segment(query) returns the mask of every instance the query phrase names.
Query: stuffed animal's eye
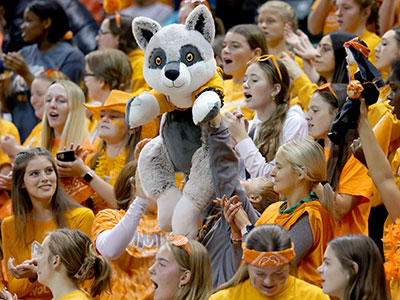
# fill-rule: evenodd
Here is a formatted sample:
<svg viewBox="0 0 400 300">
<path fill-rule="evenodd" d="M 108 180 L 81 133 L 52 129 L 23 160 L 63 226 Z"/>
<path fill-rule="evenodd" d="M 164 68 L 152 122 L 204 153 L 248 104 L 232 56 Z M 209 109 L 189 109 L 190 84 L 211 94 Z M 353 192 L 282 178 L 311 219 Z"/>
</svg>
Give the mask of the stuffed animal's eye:
<svg viewBox="0 0 400 300">
<path fill-rule="evenodd" d="M 185 57 L 188 62 L 192 62 L 194 58 L 194 57 L 193 53 L 190 52 L 186 54 L 186 57 Z"/>
<path fill-rule="evenodd" d="M 161 57 L 157 56 L 155 59 L 155 63 L 158 67 L 159 66 L 162 64 L 162 60 Z"/>
</svg>

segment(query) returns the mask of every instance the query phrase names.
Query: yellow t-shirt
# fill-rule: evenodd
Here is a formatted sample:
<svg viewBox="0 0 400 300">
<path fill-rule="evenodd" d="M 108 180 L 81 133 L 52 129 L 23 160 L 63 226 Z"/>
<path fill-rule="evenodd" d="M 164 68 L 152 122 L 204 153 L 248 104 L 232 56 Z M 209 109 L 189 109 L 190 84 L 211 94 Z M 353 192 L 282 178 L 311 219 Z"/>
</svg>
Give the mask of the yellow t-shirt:
<svg viewBox="0 0 400 300">
<path fill-rule="evenodd" d="M 8 121 L 4 120 L 0 118 L 0 137 L 4 136 L 8 134 L 12 135 L 16 140 L 20 145 L 20 139 L 18 131 L 15 125 L 12 123 Z M 5 164 L 11 164 L 10 158 L 8 157 L 9 156 L 0 150 L 0 167 Z"/>
<path fill-rule="evenodd" d="M 77 290 L 65 295 L 58 299 L 59 300 L 88 300 L 92 299 L 83 291 L 81 290 Z"/>
<path fill-rule="evenodd" d="M 113 260 L 109 260 L 113 269 L 111 282 L 111 286 L 113 294 L 111 295 L 104 293 L 100 296 L 100 300 L 113 299 L 153 299 L 153 294 L 154 286 L 150 280 L 151 275 L 148 270 L 155 260 L 155 255 L 162 245 L 168 238 L 168 234 L 160 229 L 158 225 L 157 215 L 146 215 L 144 214 L 140 220 L 134 237 L 132 241 L 127 247 L 122 255 L 117 259 Z M 93 234 L 94 240 L 103 231 L 114 228 L 126 213 L 122 210 L 105 209 L 98 213 L 93 224 Z"/>
<path fill-rule="evenodd" d="M 131 64 L 132 72 L 131 82 L 132 82 L 131 92 L 133 93 L 146 90 L 148 92 L 151 88 L 146 82 L 143 75 L 144 51 L 137 49 L 129 53 L 128 56 L 129 60 Z"/>
<path fill-rule="evenodd" d="M 31 148 L 38 147 L 40 147 L 41 143 L 42 124 L 42 122 L 39 122 L 32 130 L 30 134 L 23 144 L 23 146 Z"/>
<path fill-rule="evenodd" d="M 286 286 L 277 294 L 272 296 L 267 296 L 258 290 L 251 284 L 250 279 L 240 283 L 236 286 L 222 290 L 212 295 L 208 300 L 222 300 L 226 299 L 235 300 L 249 299 L 254 300 L 302 300 L 308 299 L 319 300 L 329 300 L 329 296 L 325 295 L 319 287 L 313 285 L 289 275 Z"/>
<path fill-rule="evenodd" d="M 1 229 L 3 246 L 4 261 L 8 262 L 9 258 L 15 258 L 14 266 L 16 266 L 26 260 L 31 259 L 31 246 L 34 241 L 41 243 L 49 232 L 58 228 L 54 219 L 44 222 L 33 221 L 29 215 L 25 225 L 22 221 L 20 226 L 25 226 L 25 233 L 24 242 L 20 239 L 16 239 L 16 234 L 13 215 L 4 219 L 1 225 Z M 12 276 L 7 267 L 8 289 L 12 294 L 17 293 L 19 299 L 27 299 L 31 300 L 36 299 L 53 299 L 49 289 L 37 282 L 31 283 L 27 278 L 17 279 Z M 71 209 L 70 213 L 66 211 L 65 215 L 67 223 L 71 229 L 78 229 L 90 236 L 91 236 L 92 226 L 94 218 L 94 213 L 89 209 L 80 207 Z"/>
<path fill-rule="evenodd" d="M 377 47 L 381 40 L 379 36 L 374 33 L 371 32 L 367 30 L 359 37 L 361 41 L 364 41 L 367 45 L 370 51 L 369 56 L 369 60 L 370 60 L 372 64 L 376 66 L 376 55 L 375 48 Z"/>
<path fill-rule="evenodd" d="M 256 112 L 247 108 L 243 93 L 242 85 L 238 85 L 234 83 L 233 79 L 229 79 L 224 81 L 224 94 L 225 94 L 223 107 L 221 109 L 221 113 L 223 114 L 227 112 L 232 112 L 235 110 L 241 111 L 248 120 L 252 120 Z"/>
</svg>

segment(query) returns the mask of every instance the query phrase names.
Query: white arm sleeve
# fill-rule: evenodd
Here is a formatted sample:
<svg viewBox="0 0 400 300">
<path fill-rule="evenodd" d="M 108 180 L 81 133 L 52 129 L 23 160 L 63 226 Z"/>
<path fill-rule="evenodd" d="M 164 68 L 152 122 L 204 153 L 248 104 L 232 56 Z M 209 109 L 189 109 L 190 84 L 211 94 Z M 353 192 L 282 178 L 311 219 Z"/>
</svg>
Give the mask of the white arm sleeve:
<svg viewBox="0 0 400 300">
<path fill-rule="evenodd" d="M 117 259 L 122 255 L 126 248 L 132 240 L 136 231 L 139 222 L 145 210 L 148 203 L 147 199 L 136 197 L 129 207 L 126 213 L 123 217 L 115 227 L 111 229 L 103 231 L 99 233 L 96 239 L 96 248 L 99 253 L 103 256 L 109 259 Z"/>
</svg>

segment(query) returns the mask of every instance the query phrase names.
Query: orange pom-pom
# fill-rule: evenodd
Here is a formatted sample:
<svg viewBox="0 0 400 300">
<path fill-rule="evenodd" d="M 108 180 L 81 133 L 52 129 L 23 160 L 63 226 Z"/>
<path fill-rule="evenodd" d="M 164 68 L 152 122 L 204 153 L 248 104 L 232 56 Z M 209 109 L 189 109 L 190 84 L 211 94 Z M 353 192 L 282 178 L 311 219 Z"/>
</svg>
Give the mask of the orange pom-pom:
<svg viewBox="0 0 400 300">
<path fill-rule="evenodd" d="M 356 99 L 360 97 L 361 95 L 361 93 L 364 89 L 359 81 L 355 80 L 352 80 L 347 87 L 347 96 L 352 99 Z"/>
<path fill-rule="evenodd" d="M 119 0 L 104 0 L 103 5 L 105 11 L 109 14 L 114 14 L 119 8 Z"/>
<path fill-rule="evenodd" d="M 397 219 L 395 224 L 392 225 L 385 229 L 384 237 L 382 239 L 384 246 L 384 253 L 386 262 L 384 264 L 386 276 L 388 280 L 395 278 L 400 279 L 400 230 L 400 219 Z"/>
</svg>

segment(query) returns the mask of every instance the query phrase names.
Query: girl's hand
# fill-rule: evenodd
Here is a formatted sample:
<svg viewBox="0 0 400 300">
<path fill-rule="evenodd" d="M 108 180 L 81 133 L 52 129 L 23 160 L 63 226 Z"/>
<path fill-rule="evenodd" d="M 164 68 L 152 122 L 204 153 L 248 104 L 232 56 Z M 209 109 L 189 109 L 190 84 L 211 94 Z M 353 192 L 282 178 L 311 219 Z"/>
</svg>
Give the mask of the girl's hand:
<svg viewBox="0 0 400 300">
<path fill-rule="evenodd" d="M 292 47 L 295 54 L 304 59 L 305 60 L 314 60 L 318 54 L 318 51 L 314 47 L 310 41 L 307 35 L 299 29 L 294 32 L 289 24 L 286 24 L 284 30 L 284 36 L 286 43 Z"/>
<path fill-rule="evenodd" d="M 296 48 L 299 44 L 300 46 L 300 39 L 298 35 L 294 33 L 292 28 L 290 24 L 288 23 L 286 23 L 284 27 L 284 37 L 286 44 L 292 47 L 292 48 Z"/>
<path fill-rule="evenodd" d="M 28 67 L 22 55 L 16 52 L 10 52 L 6 54 L 2 54 L 2 58 L 4 66 L 8 69 L 21 76 L 26 80 L 30 77 L 34 78 Z"/>
<path fill-rule="evenodd" d="M 8 268 L 11 275 L 17 279 L 25 278 L 36 279 L 37 277 L 37 265 L 34 264 L 29 261 L 26 261 L 21 264 L 14 266 L 14 263 L 15 259 L 11 257 L 8 261 Z"/>
<path fill-rule="evenodd" d="M 11 158 L 14 158 L 17 151 L 16 147 L 19 145 L 19 144 L 13 135 L 7 134 L 3 136 L 2 135 L 0 142 L 0 146 L 1 150 Z"/>
<path fill-rule="evenodd" d="M 12 188 L 12 171 L 10 171 L 9 174 L 6 175 L 0 174 L 0 190 L 11 190 Z"/>
<path fill-rule="evenodd" d="M 70 149 L 70 150 L 74 150 L 75 154 L 75 160 L 72 162 L 64 162 L 57 159 L 58 158 L 55 159 L 60 176 L 61 177 L 83 177 L 87 172 L 91 170 L 84 162 L 84 158 L 85 160 L 89 152 L 85 151 L 83 153 L 83 148 L 81 148 L 79 144 L 75 149 L 73 144 L 71 144 Z M 66 147 L 63 149 L 66 150 Z"/>
<path fill-rule="evenodd" d="M 13 295 L 15 296 L 10 295 L 12 294 L 5 289 L 7 288 L 4 288 L 4 291 L 1 291 L 0 289 L 0 299 L 9 300 L 17 300 L 18 298 L 16 294 Z"/>
<path fill-rule="evenodd" d="M 281 58 L 280 60 L 286 67 L 289 73 L 290 78 L 293 80 L 294 80 L 303 74 L 304 74 L 304 72 L 299 65 L 294 59 L 290 57 L 290 55 L 284 52 L 281 54 Z"/>
<path fill-rule="evenodd" d="M 214 200 L 214 204 L 215 203 L 222 207 L 224 216 L 227 222 L 228 222 L 231 227 L 232 233 L 240 233 L 240 228 L 237 227 L 235 221 L 235 216 L 238 212 L 240 209 L 242 204 L 238 201 L 238 197 L 236 196 L 232 197 L 228 200 L 225 194 L 222 198 L 216 198 L 216 200 Z"/>
<path fill-rule="evenodd" d="M 223 117 L 223 120 L 227 127 L 228 127 L 232 140 L 233 144 L 232 145 L 234 146 L 241 141 L 247 138 L 248 138 L 248 134 L 247 134 L 245 118 L 238 118 L 233 114 L 227 111 Z"/>
</svg>

